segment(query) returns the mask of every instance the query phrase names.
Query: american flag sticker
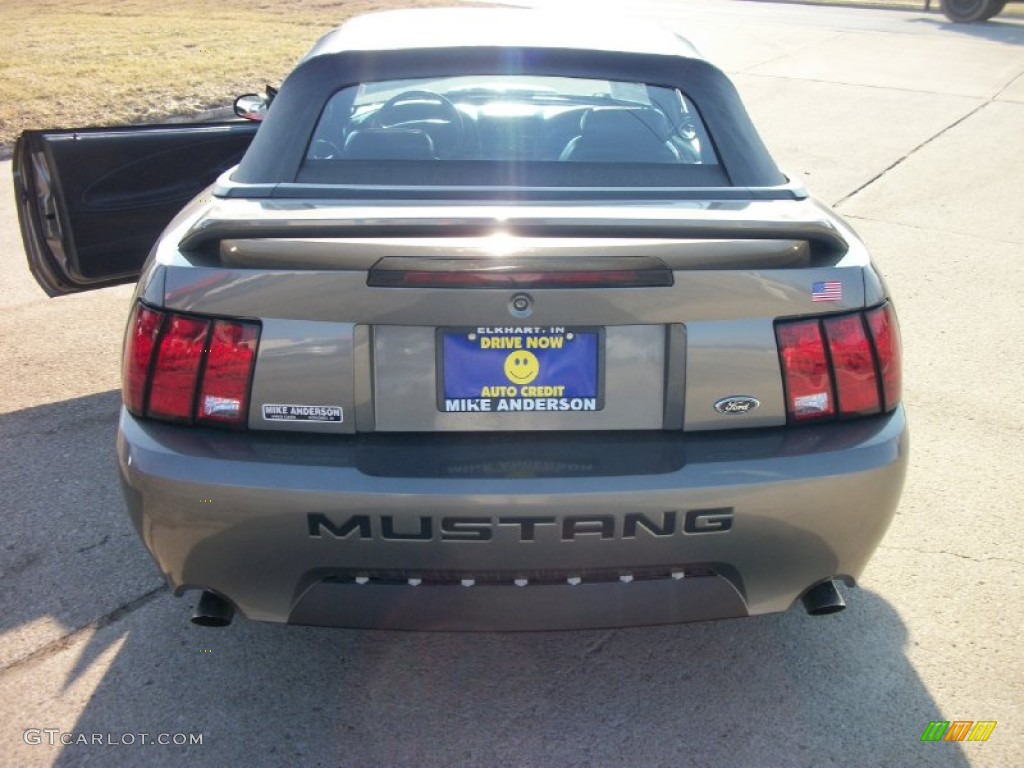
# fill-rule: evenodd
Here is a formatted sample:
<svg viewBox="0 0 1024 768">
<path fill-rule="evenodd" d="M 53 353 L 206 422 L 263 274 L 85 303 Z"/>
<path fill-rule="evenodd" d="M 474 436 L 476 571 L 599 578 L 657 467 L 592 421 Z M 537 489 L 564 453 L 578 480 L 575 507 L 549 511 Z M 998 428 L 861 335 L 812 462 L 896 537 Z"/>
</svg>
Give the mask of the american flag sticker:
<svg viewBox="0 0 1024 768">
<path fill-rule="evenodd" d="M 812 302 L 829 302 L 842 300 L 842 281 L 825 281 L 812 283 L 811 294 Z"/>
</svg>

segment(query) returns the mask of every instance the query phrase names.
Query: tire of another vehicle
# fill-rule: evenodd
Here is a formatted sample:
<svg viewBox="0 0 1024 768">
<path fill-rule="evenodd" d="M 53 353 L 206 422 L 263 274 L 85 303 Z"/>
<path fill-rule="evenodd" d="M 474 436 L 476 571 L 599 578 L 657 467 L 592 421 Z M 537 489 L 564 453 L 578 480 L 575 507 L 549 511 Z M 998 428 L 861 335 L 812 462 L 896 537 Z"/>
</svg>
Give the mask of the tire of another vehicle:
<svg viewBox="0 0 1024 768">
<path fill-rule="evenodd" d="M 1005 6 L 1007 0 L 941 0 L 941 8 L 944 14 L 953 22 L 963 23 L 987 20 L 1001 12 Z"/>
<path fill-rule="evenodd" d="M 1002 12 L 1007 4 L 1008 0 L 994 0 L 991 5 L 990 9 L 983 18 L 984 21 L 992 18 Z"/>
</svg>

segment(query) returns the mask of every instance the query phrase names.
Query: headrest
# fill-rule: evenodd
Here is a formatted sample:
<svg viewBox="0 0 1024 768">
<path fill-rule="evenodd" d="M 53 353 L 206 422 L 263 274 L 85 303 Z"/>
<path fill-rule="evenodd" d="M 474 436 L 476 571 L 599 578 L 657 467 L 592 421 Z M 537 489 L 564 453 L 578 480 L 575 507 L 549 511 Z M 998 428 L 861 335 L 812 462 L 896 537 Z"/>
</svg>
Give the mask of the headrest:
<svg viewBox="0 0 1024 768">
<path fill-rule="evenodd" d="M 346 138 L 343 153 L 346 159 L 414 160 L 436 160 L 432 138 L 427 133 L 417 130 L 368 129 L 354 132 Z"/>
<path fill-rule="evenodd" d="M 667 119 L 659 111 L 648 109 L 596 108 L 585 113 L 581 121 L 581 132 L 586 135 L 603 134 L 619 136 L 642 132 L 649 134 L 661 141 L 667 140 L 670 131 Z"/>
</svg>

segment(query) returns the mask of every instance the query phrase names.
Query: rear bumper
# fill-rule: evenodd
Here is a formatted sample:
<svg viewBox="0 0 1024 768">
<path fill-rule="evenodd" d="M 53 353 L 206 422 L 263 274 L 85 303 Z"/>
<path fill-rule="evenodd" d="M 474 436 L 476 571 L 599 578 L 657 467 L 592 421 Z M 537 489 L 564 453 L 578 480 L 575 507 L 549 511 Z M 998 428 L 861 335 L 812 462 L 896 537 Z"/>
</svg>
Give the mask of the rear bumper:
<svg viewBox="0 0 1024 768">
<path fill-rule="evenodd" d="M 220 593 L 250 619 L 336 626 L 435 629 L 552 629 L 657 624 L 784 611 L 811 585 L 837 576 L 856 581 L 895 513 L 906 469 L 908 440 L 903 410 L 887 416 L 825 426 L 704 434 L 625 433 L 314 436 L 223 432 L 138 421 L 123 411 L 117 445 L 128 510 L 144 542 L 177 594 L 196 587 Z"/>
</svg>

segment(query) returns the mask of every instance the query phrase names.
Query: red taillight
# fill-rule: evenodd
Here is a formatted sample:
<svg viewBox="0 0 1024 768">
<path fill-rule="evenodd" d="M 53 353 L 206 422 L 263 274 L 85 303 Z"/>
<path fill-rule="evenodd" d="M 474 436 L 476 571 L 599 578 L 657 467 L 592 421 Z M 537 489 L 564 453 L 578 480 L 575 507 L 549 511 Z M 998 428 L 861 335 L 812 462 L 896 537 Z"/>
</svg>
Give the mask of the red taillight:
<svg viewBox="0 0 1024 768">
<path fill-rule="evenodd" d="M 891 305 L 887 304 L 867 312 L 867 319 L 877 354 L 880 369 L 884 399 L 884 410 L 889 411 L 894 409 L 901 399 L 902 373 L 901 359 L 902 353 L 898 325 Z"/>
<path fill-rule="evenodd" d="M 891 306 L 887 304 L 868 312 L 782 322 L 775 326 L 784 380 L 788 415 L 791 422 L 804 422 L 839 417 L 864 416 L 894 409 L 900 400 L 900 351 L 898 330 Z"/>
<path fill-rule="evenodd" d="M 824 324 L 828 340 L 834 374 L 839 413 L 844 416 L 873 414 L 881 411 L 878 383 L 872 351 L 865 330 L 862 316 L 858 314 L 825 319 Z"/>
<path fill-rule="evenodd" d="M 158 334 L 164 319 L 164 314 L 139 304 L 132 315 L 129 324 L 122 368 L 123 398 L 125 405 L 129 411 L 136 415 L 142 415 L 145 404 L 144 400 L 151 361 Z"/>
<path fill-rule="evenodd" d="M 208 320 L 176 315 L 171 315 L 159 344 L 153 372 L 147 415 L 166 419 L 191 420 L 199 368 L 211 324 Z"/>
<path fill-rule="evenodd" d="M 826 418 L 834 415 L 831 378 L 820 327 L 818 320 L 792 322 L 779 325 L 777 331 L 780 354 L 782 358 L 789 415 L 793 420 L 804 421 Z"/>
<path fill-rule="evenodd" d="M 189 423 L 196 422 L 239 426 L 246 422 L 249 389 L 260 328 L 254 323 L 234 322 L 152 310 L 140 304 L 131 317 L 123 369 L 123 389 L 125 405 L 135 415 Z"/>
<path fill-rule="evenodd" d="M 199 398 L 197 418 L 200 422 L 238 423 L 246 416 L 249 385 L 258 333 L 255 325 L 223 321 L 216 321 L 213 326 L 206 366 Z"/>
</svg>

